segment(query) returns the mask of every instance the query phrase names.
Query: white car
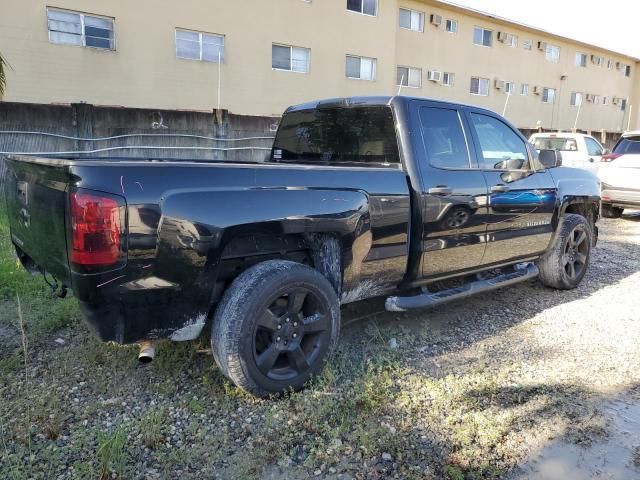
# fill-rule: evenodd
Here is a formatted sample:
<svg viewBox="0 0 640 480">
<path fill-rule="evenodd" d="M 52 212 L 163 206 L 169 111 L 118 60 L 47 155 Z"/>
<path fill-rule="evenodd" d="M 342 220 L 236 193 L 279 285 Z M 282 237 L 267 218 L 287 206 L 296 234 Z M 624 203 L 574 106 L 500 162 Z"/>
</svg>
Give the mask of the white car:
<svg viewBox="0 0 640 480">
<path fill-rule="evenodd" d="M 560 151 L 562 156 L 562 165 L 565 166 L 584 169 L 597 173 L 601 163 L 601 157 L 607 153 L 606 149 L 594 138 L 588 135 L 579 133 L 555 132 L 551 133 L 541 133 L 533 134 L 528 141 L 533 144 L 537 150 L 551 150 Z"/>
<path fill-rule="evenodd" d="M 626 208 L 640 209 L 640 131 L 630 131 L 623 134 L 611 153 L 603 156 L 598 173 L 601 183 L 602 212 L 604 217 L 615 218 L 620 217 Z"/>
</svg>

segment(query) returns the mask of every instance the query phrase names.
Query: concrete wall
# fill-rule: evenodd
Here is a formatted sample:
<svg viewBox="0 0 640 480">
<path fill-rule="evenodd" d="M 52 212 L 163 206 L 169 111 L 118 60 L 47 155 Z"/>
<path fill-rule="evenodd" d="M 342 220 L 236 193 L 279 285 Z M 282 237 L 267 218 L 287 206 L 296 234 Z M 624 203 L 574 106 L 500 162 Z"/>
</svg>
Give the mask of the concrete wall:
<svg viewBox="0 0 640 480">
<path fill-rule="evenodd" d="M 277 125 L 277 118 L 233 115 L 223 111 L 210 113 L 100 107 L 84 104 L 62 105 L 40 105 L 2 102 L 0 106 L 0 171 L 3 163 L 3 153 L 49 154 L 57 152 L 54 156 L 66 158 L 134 158 L 159 159 L 166 158 L 204 161 L 226 160 L 256 162 L 263 162 L 269 153 Z M 94 153 L 79 153 L 84 151 L 91 151 Z"/>
<path fill-rule="evenodd" d="M 507 95 L 492 87 L 487 98 L 469 94 L 471 75 L 516 82 L 516 92 L 510 99 L 506 115 L 521 128 L 533 128 L 539 123 L 545 128 L 572 128 L 578 110 L 568 105 L 571 91 L 609 97 L 632 98 L 633 82 L 639 83 L 635 59 L 465 9 L 449 6 L 434 0 L 380 0 L 377 16 L 368 16 L 346 11 L 346 0 L 325 0 L 309 2 L 298 0 L 184 0 L 180 2 L 169 0 L 42 0 L 16 1 L 0 0 L 0 47 L 14 69 L 8 71 L 7 101 L 29 103 L 86 103 L 149 109 L 210 111 L 218 106 L 239 115 L 278 116 L 289 105 L 317 98 L 354 95 L 392 94 L 397 91 L 396 70 L 399 64 L 423 69 L 423 87 L 415 89 L 405 89 L 404 93 L 456 100 L 488 107 L 502 113 Z M 48 43 L 46 6 L 114 17 L 116 45 L 113 51 Z M 225 59 L 222 65 L 176 58 L 175 35 L 176 27 L 225 35 Z M 615 131 L 625 127 L 624 112 L 614 105 L 595 105 L 584 102 L 578 125 L 578 129 Z M 310 48 L 310 70 L 306 74 L 271 69 L 271 48 L 274 43 Z M 377 79 L 372 82 L 345 78 L 345 56 L 349 54 L 377 58 Z M 399 29 L 399 7 L 408 7 L 425 12 L 424 33 Z M 429 24 L 429 15 L 433 13 L 458 20 L 458 33 L 450 34 Z M 474 46 L 471 36 L 476 25 L 494 30 L 493 48 Z M 430 68 L 455 73 L 455 86 L 445 87 L 428 81 L 425 76 Z M 536 50 L 536 41 L 546 41 L 561 47 L 560 63 L 546 61 L 543 52 Z M 605 65 L 599 68 L 589 61 L 587 69 L 574 66 L 575 52 L 602 55 Z M 556 104 L 545 104 L 532 90 L 537 85 L 558 89 Z M 496 40 L 498 30 L 518 35 L 518 48 L 512 48 Z M 631 77 L 605 66 L 608 60 L 632 65 Z M 518 94 L 521 82 L 530 84 L 530 94 L 525 98 Z M 523 49 L 523 40 L 533 40 L 533 51 Z"/>
</svg>

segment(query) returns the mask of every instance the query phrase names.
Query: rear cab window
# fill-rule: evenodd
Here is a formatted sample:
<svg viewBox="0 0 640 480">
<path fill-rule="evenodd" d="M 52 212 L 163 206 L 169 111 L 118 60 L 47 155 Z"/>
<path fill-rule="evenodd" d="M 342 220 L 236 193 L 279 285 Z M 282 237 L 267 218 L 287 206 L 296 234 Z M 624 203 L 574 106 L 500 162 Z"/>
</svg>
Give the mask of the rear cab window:
<svg viewBox="0 0 640 480">
<path fill-rule="evenodd" d="M 337 107 L 322 107 L 288 112 L 283 117 L 275 139 L 271 157 L 272 162 L 280 162 L 331 164 L 343 164 L 361 166 L 398 166 L 400 161 L 395 124 L 391 107 L 384 105 Z"/>
<path fill-rule="evenodd" d="M 614 148 L 613 153 L 622 155 L 625 154 L 640 154 L 640 135 L 635 136 L 625 137 L 620 139 Z"/>
<path fill-rule="evenodd" d="M 567 151 L 578 151 L 578 146 L 576 141 L 574 138 L 558 137 L 539 137 L 534 139 L 534 145 L 537 150 L 544 150 Z"/>
</svg>

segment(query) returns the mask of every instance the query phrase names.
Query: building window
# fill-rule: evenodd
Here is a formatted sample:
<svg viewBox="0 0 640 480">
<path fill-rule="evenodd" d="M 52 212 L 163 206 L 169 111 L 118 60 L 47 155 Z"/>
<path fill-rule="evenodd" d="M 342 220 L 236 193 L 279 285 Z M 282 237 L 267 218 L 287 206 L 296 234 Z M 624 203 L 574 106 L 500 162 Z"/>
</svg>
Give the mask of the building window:
<svg viewBox="0 0 640 480">
<path fill-rule="evenodd" d="M 609 100 L 607 96 L 603 96 L 602 100 L 602 104 L 604 105 L 608 105 L 609 104 Z"/>
<path fill-rule="evenodd" d="M 473 43 L 476 45 L 491 47 L 492 45 L 492 31 L 479 27 L 475 27 L 473 35 Z"/>
<path fill-rule="evenodd" d="M 513 93 L 514 89 L 514 82 L 505 82 L 505 85 L 504 90 L 506 94 L 510 94 Z"/>
<path fill-rule="evenodd" d="M 576 53 L 575 60 L 575 65 L 581 67 L 586 67 L 587 65 L 587 54 L 580 53 Z"/>
<path fill-rule="evenodd" d="M 513 48 L 517 48 L 518 44 L 518 36 L 516 35 L 509 34 L 507 38 L 507 45 L 508 45 Z"/>
<path fill-rule="evenodd" d="M 545 56 L 547 60 L 556 63 L 559 61 L 560 53 L 560 47 L 548 44 L 546 47 L 545 52 Z"/>
<path fill-rule="evenodd" d="M 610 59 L 608 60 L 607 61 L 607 68 L 610 69 L 612 68 L 613 64 L 612 60 Z"/>
<path fill-rule="evenodd" d="M 631 75 L 631 66 L 629 65 L 625 65 L 624 68 L 625 75 L 626 77 L 630 77 Z"/>
<path fill-rule="evenodd" d="M 371 16 L 377 16 L 377 0 L 347 0 L 347 10 Z"/>
<path fill-rule="evenodd" d="M 399 14 L 399 19 L 401 28 L 407 29 L 419 32 L 422 32 L 424 28 L 424 12 L 422 12 L 401 8 L 400 7 Z"/>
<path fill-rule="evenodd" d="M 471 77 L 470 89 L 470 93 L 474 95 L 487 96 L 489 95 L 489 79 L 485 78 L 475 77 Z"/>
<path fill-rule="evenodd" d="M 626 99 L 622 99 L 620 102 L 620 109 L 623 111 L 627 110 L 626 109 L 627 101 Z"/>
<path fill-rule="evenodd" d="M 570 101 L 570 105 L 573 106 L 580 106 L 582 103 L 582 93 L 576 92 L 572 92 L 571 94 Z"/>
<path fill-rule="evenodd" d="M 53 9 L 48 9 L 47 12 L 49 40 L 51 43 L 73 45 L 113 50 L 115 48 L 114 35 L 114 19 L 112 18 L 95 16 L 73 12 Z"/>
<path fill-rule="evenodd" d="M 442 78 L 442 85 L 445 86 L 453 86 L 454 84 L 455 78 L 455 74 L 453 73 L 448 72 L 444 72 Z"/>
<path fill-rule="evenodd" d="M 527 84 L 521 84 L 520 95 L 526 96 L 529 92 L 529 85 Z"/>
<path fill-rule="evenodd" d="M 452 33 L 457 33 L 458 28 L 458 24 L 457 20 L 451 19 L 447 19 L 445 24 L 445 28 L 447 32 Z"/>
<path fill-rule="evenodd" d="M 309 67 L 310 50 L 306 48 L 303 48 L 281 45 L 272 44 L 272 68 L 274 69 L 302 73 L 308 73 Z"/>
<path fill-rule="evenodd" d="M 555 97 L 555 90 L 554 88 L 550 88 L 544 87 L 546 88 L 543 88 L 542 98 L 542 102 L 547 103 L 554 103 Z"/>
<path fill-rule="evenodd" d="M 216 63 L 224 61 L 224 36 L 200 32 L 178 29 L 176 29 L 176 55 L 178 58 L 203 61 Z"/>
<path fill-rule="evenodd" d="M 598 95 L 593 95 L 593 103 L 597 105 L 601 104 L 600 103 L 600 96 Z"/>
<path fill-rule="evenodd" d="M 371 58 L 346 55 L 346 77 L 348 78 L 375 81 L 376 75 L 376 59 Z"/>
<path fill-rule="evenodd" d="M 420 88 L 422 85 L 422 70 L 418 68 L 407 67 L 403 67 L 399 66 L 397 69 L 397 85 L 409 87 L 414 88 Z"/>
<path fill-rule="evenodd" d="M 532 44 L 533 44 L 532 40 L 524 40 L 523 43 L 523 48 L 526 50 L 532 50 Z"/>
</svg>

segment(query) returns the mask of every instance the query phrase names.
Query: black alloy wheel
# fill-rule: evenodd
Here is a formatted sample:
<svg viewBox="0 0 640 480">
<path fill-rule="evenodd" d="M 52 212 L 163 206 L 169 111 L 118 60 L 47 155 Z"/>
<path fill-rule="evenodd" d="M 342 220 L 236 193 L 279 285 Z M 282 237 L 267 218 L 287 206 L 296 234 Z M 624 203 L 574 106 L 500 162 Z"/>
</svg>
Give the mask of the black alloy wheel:
<svg viewBox="0 0 640 480">
<path fill-rule="evenodd" d="M 254 358 L 257 366 L 262 374 L 273 380 L 287 380 L 307 373 L 320 354 L 321 346 L 331 334 L 330 313 L 327 308 L 313 292 L 303 287 L 297 287 L 279 296 L 258 316 L 254 336 Z"/>
<path fill-rule="evenodd" d="M 568 277 L 573 280 L 581 278 L 587 265 L 587 261 L 590 249 L 590 240 L 584 225 L 578 224 L 571 232 L 567 238 L 564 249 L 563 263 L 565 271 Z"/>
</svg>

